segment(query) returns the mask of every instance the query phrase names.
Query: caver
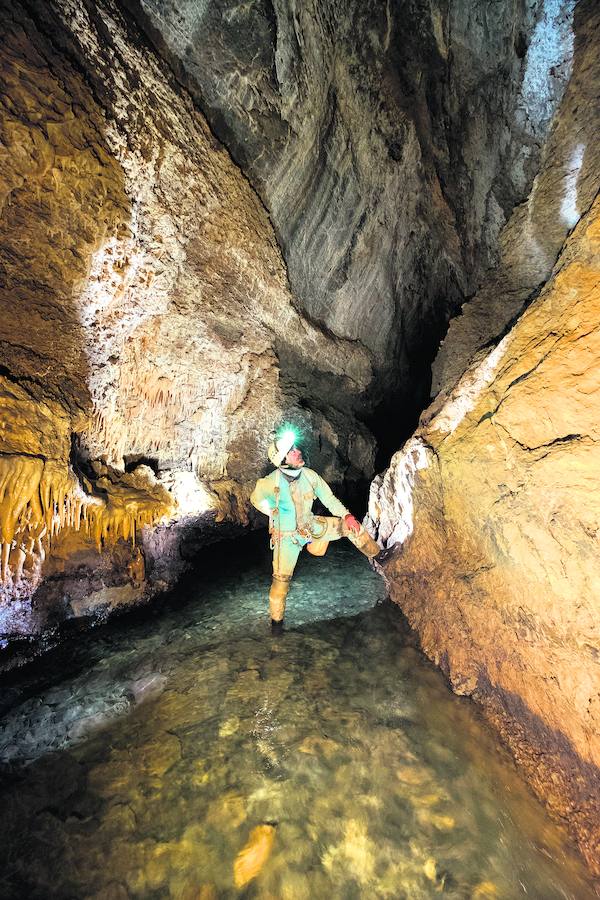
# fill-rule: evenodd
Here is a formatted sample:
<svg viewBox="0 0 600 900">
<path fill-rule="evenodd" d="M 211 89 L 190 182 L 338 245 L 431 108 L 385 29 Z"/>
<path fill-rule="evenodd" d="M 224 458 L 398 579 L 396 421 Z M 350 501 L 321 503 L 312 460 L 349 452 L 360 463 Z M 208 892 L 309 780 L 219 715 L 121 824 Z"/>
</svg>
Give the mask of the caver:
<svg viewBox="0 0 600 900">
<path fill-rule="evenodd" d="M 310 553 L 316 556 L 324 555 L 330 541 L 346 537 L 365 555 L 372 559 L 381 549 L 358 521 L 335 496 L 329 486 L 319 474 L 306 466 L 301 450 L 295 445 L 296 435 L 292 430 L 285 432 L 271 443 L 268 450 L 269 461 L 277 468 L 266 477 L 258 480 L 250 499 L 254 506 L 269 517 L 269 529 L 273 554 L 273 578 L 269 596 L 270 610 L 273 632 L 281 631 L 290 582 L 300 553 L 305 546 Z M 333 516 L 329 517 L 313 515 L 312 504 L 317 497 Z"/>
</svg>

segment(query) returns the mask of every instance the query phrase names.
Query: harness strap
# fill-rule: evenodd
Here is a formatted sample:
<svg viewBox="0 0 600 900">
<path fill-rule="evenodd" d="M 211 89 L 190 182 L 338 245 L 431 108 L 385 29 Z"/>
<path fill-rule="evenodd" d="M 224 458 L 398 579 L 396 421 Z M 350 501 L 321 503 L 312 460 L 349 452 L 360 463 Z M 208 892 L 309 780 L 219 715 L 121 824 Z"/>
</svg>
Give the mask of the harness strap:
<svg viewBox="0 0 600 900">
<path fill-rule="evenodd" d="M 277 558 L 276 561 L 276 569 L 279 570 L 280 566 L 280 562 L 281 540 L 282 532 L 279 526 L 280 519 L 279 504 L 281 470 L 278 468 L 276 473 L 274 490 L 275 500 L 275 506 L 272 513 L 272 527 L 270 530 L 270 549 L 275 550 Z M 275 517 L 277 517 L 277 529 L 275 525 Z"/>
</svg>

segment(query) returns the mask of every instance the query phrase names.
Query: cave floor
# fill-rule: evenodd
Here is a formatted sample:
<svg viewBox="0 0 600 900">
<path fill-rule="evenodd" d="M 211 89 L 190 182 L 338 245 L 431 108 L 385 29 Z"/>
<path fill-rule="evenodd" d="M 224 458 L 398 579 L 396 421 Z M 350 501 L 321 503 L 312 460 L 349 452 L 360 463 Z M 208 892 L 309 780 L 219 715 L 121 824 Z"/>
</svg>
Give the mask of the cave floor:
<svg viewBox="0 0 600 900">
<path fill-rule="evenodd" d="M 595 896 L 585 871 L 562 829 L 553 824 L 518 776 L 508 755 L 497 748 L 470 701 L 452 695 L 441 676 L 416 650 L 397 610 L 383 600 L 383 583 L 351 546 L 334 545 L 323 559 L 302 558 L 290 596 L 286 633 L 279 639 L 270 637 L 265 603 L 270 565 L 262 544 L 258 555 L 214 552 L 220 568 L 188 584 L 178 602 L 154 614 L 125 619 L 80 637 L 68 653 L 51 653 L 37 675 L 26 674 L 10 687 L 0 740 L 2 829 L 0 897 L 39 898 L 278 898 L 469 898 L 583 898 Z"/>
</svg>

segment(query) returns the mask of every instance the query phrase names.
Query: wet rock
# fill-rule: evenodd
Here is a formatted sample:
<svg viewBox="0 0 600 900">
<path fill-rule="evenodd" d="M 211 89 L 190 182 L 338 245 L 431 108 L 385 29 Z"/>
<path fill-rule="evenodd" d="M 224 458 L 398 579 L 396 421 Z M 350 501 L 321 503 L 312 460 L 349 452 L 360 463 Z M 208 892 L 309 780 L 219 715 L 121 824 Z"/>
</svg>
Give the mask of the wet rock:
<svg viewBox="0 0 600 900">
<path fill-rule="evenodd" d="M 125 886 L 121 882 L 113 881 L 104 888 L 92 895 L 88 895 L 87 900 L 129 900 L 129 894 Z"/>
<path fill-rule="evenodd" d="M 152 742 L 139 746 L 133 755 L 127 751 L 112 750 L 108 761 L 97 766 L 90 772 L 89 781 L 91 788 L 100 795 L 106 797 L 121 796 L 125 798 L 132 793 L 140 782 L 158 780 L 181 758 L 181 744 L 175 735 L 164 733 L 155 738 Z"/>
<path fill-rule="evenodd" d="M 435 882 L 437 877 L 437 869 L 435 859 L 429 857 L 426 861 L 423 866 L 423 870 L 425 875 L 430 882 Z"/>
<path fill-rule="evenodd" d="M 425 826 L 431 826 L 440 831 L 450 831 L 454 829 L 456 825 L 455 819 L 451 816 L 443 815 L 433 812 L 428 809 L 419 809 L 417 812 L 417 818 L 420 823 Z"/>
<path fill-rule="evenodd" d="M 137 679 L 130 684 L 129 687 L 133 694 L 136 704 L 143 703 L 155 698 L 162 693 L 167 682 L 167 677 L 157 672 L 152 672 Z"/>
<path fill-rule="evenodd" d="M 331 758 L 340 751 L 340 744 L 329 738 L 312 736 L 304 738 L 298 748 L 300 752 L 312 755 L 324 756 L 326 758 Z"/>
<path fill-rule="evenodd" d="M 242 796 L 233 792 L 226 792 L 216 801 L 210 805 L 206 815 L 206 820 L 207 824 L 220 828 L 224 831 L 228 829 L 236 829 L 246 821 L 247 815 L 247 800 Z"/>
<path fill-rule="evenodd" d="M 396 775 L 399 779 L 402 782 L 412 786 L 419 786 L 429 781 L 431 777 L 431 773 L 430 773 L 422 767 L 416 766 L 403 766 L 396 769 Z"/>
<path fill-rule="evenodd" d="M 376 852 L 375 847 L 369 836 L 366 824 L 357 820 L 350 819 L 343 824 L 343 837 L 340 843 L 327 849 L 322 857 L 322 864 L 329 873 L 337 873 L 338 878 L 343 873 L 354 879 L 360 884 L 366 886 L 372 881 L 374 873 Z"/>
<path fill-rule="evenodd" d="M 484 900 L 484 898 L 494 898 L 499 896 L 497 887 L 492 881 L 484 881 L 477 885 L 474 889 L 471 895 L 472 900 Z"/>
<path fill-rule="evenodd" d="M 238 854 L 234 863 L 234 883 L 237 888 L 241 888 L 256 878 L 267 861 L 272 851 L 276 830 L 274 826 L 264 824 L 255 827 L 250 834 L 249 840 Z"/>
<path fill-rule="evenodd" d="M 99 611 L 104 617 L 123 606 L 134 605 L 143 596 L 143 588 L 127 584 L 119 587 L 104 587 L 98 591 L 94 591 L 77 600 L 71 599 L 71 607 L 75 616 L 90 615 L 97 615 Z"/>
</svg>

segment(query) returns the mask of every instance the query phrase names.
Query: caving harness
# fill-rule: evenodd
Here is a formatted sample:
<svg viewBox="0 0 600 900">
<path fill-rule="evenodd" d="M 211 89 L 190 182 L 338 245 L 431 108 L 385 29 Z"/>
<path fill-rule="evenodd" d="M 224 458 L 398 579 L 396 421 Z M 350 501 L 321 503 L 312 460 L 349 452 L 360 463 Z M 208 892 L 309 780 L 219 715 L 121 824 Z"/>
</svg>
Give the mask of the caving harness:
<svg viewBox="0 0 600 900">
<path fill-rule="evenodd" d="M 275 497 L 275 506 L 269 516 L 270 549 L 275 552 L 275 567 L 278 572 L 280 568 L 280 561 L 281 541 L 283 537 L 290 537 L 294 543 L 300 546 L 311 542 L 321 536 L 314 533 L 308 525 L 300 525 L 296 500 L 292 491 L 290 486 L 290 492 L 296 515 L 296 529 L 285 531 L 280 528 L 280 512 L 279 508 L 281 488 L 280 486 L 282 471 L 279 467 L 276 473 L 273 492 Z M 298 484 L 303 475 L 301 471 L 295 480 L 295 484 Z M 327 528 L 323 527 L 323 533 Z M 303 542 L 300 538 L 306 539 Z"/>
</svg>

